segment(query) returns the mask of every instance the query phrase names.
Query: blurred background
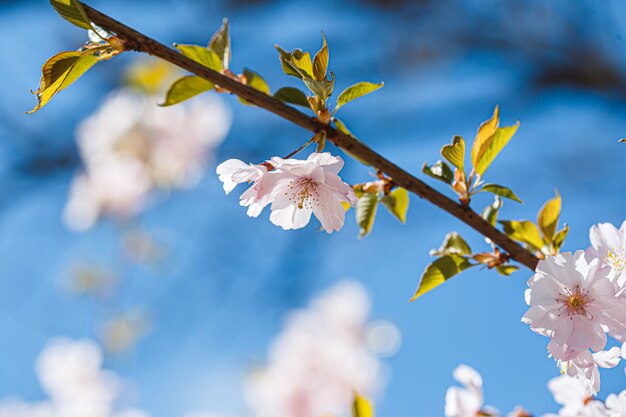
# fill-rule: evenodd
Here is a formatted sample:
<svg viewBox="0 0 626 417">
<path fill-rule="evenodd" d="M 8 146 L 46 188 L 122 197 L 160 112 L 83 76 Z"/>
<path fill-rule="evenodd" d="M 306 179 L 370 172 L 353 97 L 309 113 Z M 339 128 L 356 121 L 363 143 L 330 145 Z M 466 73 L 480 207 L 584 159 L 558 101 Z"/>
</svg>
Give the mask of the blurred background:
<svg viewBox="0 0 626 417">
<path fill-rule="evenodd" d="M 310 136 L 267 112 L 240 104 L 234 97 L 210 93 L 173 108 L 157 108 L 163 85 L 176 76 L 176 70 L 132 53 L 101 63 L 35 115 L 23 114 L 33 106 L 42 63 L 58 51 L 74 49 L 87 40 L 84 32 L 64 22 L 45 1 L 1 1 L 0 10 L 1 79 L 0 122 L 0 416 L 42 416 L 61 411 L 66 416 L 289 416 L 346 415 L 353 387 L 373 398 L 380 416 L 443 415 L 444 396 L 455 366 L 465 362 L 483 373 L 487 401 L 506 413 L 519 403 L 536 414 L 557 410 L 545 383 L 560 372 L 546 353 L 546 341 L 519 321 L 526 309 L 523 294 L 530 273 L 524 269 L 505 279 L 494 272 L 471 269 L 413 303 L 408 302 L 429 259 L 428 249 L 438 247 L 447 231 L 458 230 L 476 250 L 489 249 L 480 236 L 434 207 L 413 197 L 406 226 L 381 209 L 371 235 L 360 240 L 352 213 L 341 233 L 320 233 L 315 220 L 305 229 L 285 232 L 269 223 L 267 212 L 252 220 L 238 204 L 239 189 L 226 197 L 214 172 L 216 164 L 231 157 L 253 162 L 289 153 Z M 511 187 L 526 203 L 505 202 L 500 218 L 532 219 L 557 187 L 564 200 L 562 218 L 571 228 L 564 250 L 587 248 L 589 226 L 600 221 L 621 224 L 625 213 L 626 145 L 616 142 L 626 135 L 626 4 L 619 0 L 516 0 L 324 1 L 202 0 L 152 1 L 94 0 L 88 4 L 165 43 L 206 43 L 226 15 L 231 21 L 234 72 L 249 67 L 262 74 L 274 91 L 285 85 L 302 87 L 281 71 L 274 45 L 316 51 L 326 33 L 337 92 L 357 81 L 385 81 L 385 88 L 342 109 L 342 118 L 359 138 L 407 170 L 418 174 L 424 161 L 437 161 L 440 147 L 458 133 L 469 140 L 498 103 L 505 126 L 521 120 L 520 131 L 487 172 L 487 180 Z M 624 389 L 624 367 L 604 371 L 601 396 Z M 350 184 L 371 179 L 366 167 L 348 159 L 342 175 Z M 481 195 L 474 200 L 478 209 L 490 202 L 490 197 Z"/>
</svg>

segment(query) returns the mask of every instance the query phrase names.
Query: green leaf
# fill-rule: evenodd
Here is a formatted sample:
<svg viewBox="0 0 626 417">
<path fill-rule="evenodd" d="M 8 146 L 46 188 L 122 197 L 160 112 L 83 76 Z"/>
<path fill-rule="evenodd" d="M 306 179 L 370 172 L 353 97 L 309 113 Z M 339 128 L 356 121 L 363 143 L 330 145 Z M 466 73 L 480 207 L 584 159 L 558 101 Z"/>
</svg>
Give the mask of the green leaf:
<svg viewBox="0 0 626 417">
<path fill-rule="evenodd" d="M 504 229 L 505 233 L 515 240 L 528 244 L 534 249 L 541 250 L 544 245 L 544 242 L 536 225 L 530 221 L 500 221 Z"/>
<path fill-rule="evenodd" d="M 373 408 L 369 401 L 366 398 L 355 392 L 352 410 L 352 417 L 374 417 L 374 413 Z"/>
<path fill-rule="evenodd" d="M 302 52 L 299 50 L 295 50 L 291 55 L 290 60 L 291 64 L 296 71 L 298 71 L 303 78 L 307 78 L 314 79 L 313 70 L 313 65 L 310 54 L 309 52 Z"/>
<path fill-rule="evenodd" d="M 504 276 L 508 276 L 519 269 L 519 267 L 515 265 L 499 265 L 495 267 L 495 268 L 498 273 Z"/>
<path fill-rule="evenodd" d="M 460 255 L 446 255 L 436 260 L 428 266 L 423 273 L 420 283 L 414 295 L 409 301 L 413 301 L 424 294 L 430 291 L 464 270 L 474 265 L 466 258 Z"/>
<path fill-rule="evenodd" d="M 302 80 L 302 76 L 291 63 L 291 55 L 297 53 L 303 53 L 300 49 L 290 52 L 288 52 L 282 49 L 276 44 L 275 47 L 279 53 L 279 59 L 281 63 L 282 68 L 285 74 L 296 77 Z"/>
<path fill-rule="evenodd" d="M 383 87 L 384 83 L 359 82 L 347 88 L 338 95 L 337 101 L 337 105 L 333 111 L 334 113 L 341 107 L 347 103 L 366 95 Z"/>
<path fill-rule="evenodd" d="M 365 192 L 358 199 L 356 206 L 356 219 L 360 229 L 359 237 L 362 238 L 369 234 L 373 226 L 379 201 L 379 193 L 373 193 Z"/>
<path fill-rule="evenodd" d="M 512 190 L 506 187 L 500 185 L 494 184 L 486 184 L 481 188 L 480 192 L 484 191 L 493 193 L 502 197 L 510 199 L 520 203 L 523 203 L 521 199 L 517 196 L 515 194 Z"/>
<path fill-rule="evenodd" d="M 403 223 L 407 222 L 406 221 L 406 215 L 408 211 L 409 205 L 409 195 L 406 189 L 398 187 L 389 194 L 384 196 L 381 200 L 383 204 L 389 211 L 392 214 L 397 218 Z"/>
<path fill-rule="evenodd" d="M 214 88 L 214 84 L 198 76 L 181 76 L 173 81 L 168 88 L 166 94 L 164 102 L 158 105 L 163 106 L 168 106 L 180 103 L 203 92 L 208 91 Z"/>
<path fill-rule="evenodd" d="M 557 192 L 555 197 L 544 204 L 539 213 L 537 223 L 547 242 L 552 242 L 558 224 L 562 203 L 560 195 Z"/>
<path fill-rule="evenodd" d="M 297 105 L 303 106 L 308 108 L 310 107 L 305 93 L 300 90 L 296 88 L 290 87 L 283 87 L 274 93 L 274 97 L 284 102 Z"/>
<path fill-rule="evenodd" d="M 313 62 L 313 74 L 315 79 L 320 80 L 326 79 L 326 75 L 328 67 L 329 57 L 329 52 L 327 42 L 325 37 L 322 32 L 323 45 L 319 51 L 315 55 Z"/>
<path fill-rule="evenodd" d="M 78 27 L 89 30 L 93 29 L 92 25 L 79 1 L 75 0 L 50 0 L 50 3 L 61 17 Z"/>
<path fill-rule="evenodd" d="M 441 150 L 441 155 L 452 164 L 461 171 L 464 171 L 465 145 L 464 139 L 460 136 L 454 136 L 452 144 L 444 145 Z"/>
<path fill-rule="evenodd" d="M 333 72 L 330 72 L 331 80 L 316 80 L 310 79 L 303 77 L 302 80 L 309 90 L 324 102 L 328 99 L 332 93 L 334 89 L 334 85 L 335 81 Z"/>
<path fill-rule="evenodd" d="M 208 44 L 208 48 L 215 53 L 221 64 L 220 65 L 218 70 L 208 65 L 210 68 L 220 72 L 222 69 L 228 69 L 231 59 L 231 44 L 229 32 L 229 24 L 228 19 L 224 18 L 222 25 L 218 31 L 212 36 Z"/>
<path fill-rule="evenodd" d="M 489 120 L 482 123 L 477 132 L 472 146 L 471 157 L 473 166 L 476 167 L 480 158 L 484 152 L 489 142 L 495 133 L 499 125 L 499 108 L 497 105 L 492 116 Z"/>
<path fill-rule="evenodd" d="M 494 195 L 494 202 L 486 207 L 481 213 L 481 217 L 491 224 L 493 226 L 495 226 L 499 210 L 502 206 L 502 199 L 498 195 Z"/>
<path fill-rule="evenodd" d="M 98 58 L 93 54 L 93 51 L 66 51 L 57 54 L 47 60 L 42 67 L 42 75 L 38 90 L 33 93 L 37 95 L 38 103 L 36 107 L 27 113 L 33 113 L 41 108 L 49 102 L 53 96 L 73 83 L 96 63 L 98 62 Z"/>
<path fill-rule="evenodd" d="M 216 52 L 210 49 L 197 45 L 186 45 L 176 44 L 175 47 L 185 56 L 200 64 L 213 70 L 221 73 L 222 68 L 222 64 L 220 59 Z"/>
<path fill-rule="evenodd" d="M 271 95 L 270 88 L 266 81 L 257 73 L 247 68 L 243 70 L 243 74 L 246 79 L 246 85 L 254 88 L 262 92 L 267 95 Z M 246 100 L 238 96 L 240 102 L 246 105 L 255 105 Z"/>
<path fill-rule="evenodd" d="M 569 231 L 569 225 L 565 224 L 563 229 L 562 229 L 556 233 L 552 242 L 555 249 L 557 253 L 559 252 Z"/>
<path fill-rule="evenodd" d="M 486 144 L 479 155 L 478 160 L 474 167 L 475 172 L 482 177 L 487 168 L 488 168 L 495 158 L 506 145 L 514 135 L 520 126 L 519 120 L 515 125 L 507 127 L 498 128 L 494 134 Z"/>
<path fill-rule="evenodd" d="M 471 255 L 471 249 L 468 243 L 456 232 L 451 232 L 446 235 L 442 244 L 437 250 L 431 250 L 429 254 L 432 256 L 453 255 Z"/>
<path fill-rule="evenodd" d="M 430 166 L 425 162 L 422 168 L 422 172 L 427 175 L 431 177 L 441 181 L 447 184 L 451 185 L 454 178 L 454 175 L 452 170 L 448 164 L 440 160 L 438 160 L 434 165 Z"/>
</svg>

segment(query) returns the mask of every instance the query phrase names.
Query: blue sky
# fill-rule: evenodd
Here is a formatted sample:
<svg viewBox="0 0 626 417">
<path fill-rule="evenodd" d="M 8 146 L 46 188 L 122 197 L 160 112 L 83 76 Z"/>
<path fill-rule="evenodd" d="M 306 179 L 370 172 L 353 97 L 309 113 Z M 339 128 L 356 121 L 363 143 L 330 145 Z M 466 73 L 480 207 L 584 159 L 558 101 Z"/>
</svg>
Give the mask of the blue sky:
<svg viewBox="0 0 626 417">
<path fill-rule="evenodd" d="M 389 384 L 377 404 L 381 416 L 443 415 L 443 399 L 454 367 L 464 362 L 478 369 L 484 376 L 487 402 L 506 412 L 519 403 L 538 414 L 556 409 L 545 383 L 559 372 L 545 351 L 546 339 L 532 333 L 519 321 L 526 309 L 523 294 L 529 273 L 526 269 L 506 278 L 489 271 L 471 269 L 414 303 L 408 302 L 428 261 L 428 250 L 438 246 L 447 232 L 457 230 L 477 249 L 488 249 L 480 236 L 428 203 L 413 197 L 406 226 L 381 210 L 371 236 L 357 240 L 358 229 L 351 217 L 340 234 L 319 233 L 314 225 L 287 233 L 269 223 L 266 215 L 251 220 L 237 204 L 236 193 L 225 197 L 211 166 L 199 187 L 161 199 L 139 222 L 172 251 L 166 269 L 132 268 L 123 271 L 130 281 L 122 299 L 104 309 L 88 299 L 73 298 L 63 289 L 62 278 L 72 264 L 81 259 L 109 266 L 115 261 L 118 229 L 106 221 L 87 234 L 73 234 L 61 224 L 61 213 L 73 173 L 78 168 L 72 134 L 77 121 L 96 109 L 106 92 L 116 86 L 129 57 L 101 64 L 35 116 L 21 113 L 32 107 L 41 63 L 59 50 L 73 48 L 83 41 L 83 33 L 62 21 L 44 1 L 0 5 L 3 92 L 0 102 L 0 398 L 15 394 L 31 401 L 42 397 L 31 364 L 46 340 L 53 336 L 96 337 L 96 325 L 109 308 L 117 311 L 143 305 L 151 311 L 156 325 L 131 353 L 109 359 L 106 365 L 137 383 L 141 393 L 138 404 L 158 417 L 175 416 L 197 407 L 238 416 L 245 412 L 240 383 L 250 368 L 264 359 L 269 340 L 278 331 L 284 314 L 342 277 L 351 277 L 365 284 L 373 298 L 373 318 L 393 321 L 404 335 L 401 350 L 386 362 L 390 371 Z M 331 47 L 331 64 L 340 90 L 356 81 L 385 81 L 385 88 L 342 110 L 342 117 L 363 141 L 410 172 L 418 173 L 424 161 L 439 160 L 439 149 L 457 133 L 468 139 L 499 103 L 504 125 L 521 120 L 521 130 L 488 171 L 488 180 L 510 186 L 524 201 L 524 205 L 506 202 L 500 218 L 535 218 L 538 208 L 558 190 L 564 198 L 562 220 L 571 226 L 564 250 L 585 249 L 590 225 L 600 222 L 622 223 L 626 207 L 624 176 L 626 146 L 616 142 L 626 135 L 626 104 L 619 90 L 599 92 L 589 88 L 540 85 L 533 81 L 542 66 L 524 53 L 525 42 L 513 39 L 507 48 L 451 43 L 449 34 L 464 24 L 448 18 L 451 13 L 473 13 L 474 2 L 451 2 L 449 8 L 441 7 L 412 21 L 395 10 L 357 2 L 323 2 L 315 10 L 303 2 L 284 1 L 234 6 L 224 2 L 182 2 L 100 1 L 92 4 L 166 43 L 204 43 L 226 15 L 231 19 L 235 68 L 250 67 L 262 73 L 274 89 L 296 83 L 281 73 L 274 47 L 318 49 L 323 29 Z M 287 153 L 308 138 L 306 133 L 258 109 L 242 106 L 228 97 L 235 125 L 214 160 L 236 157 L 253 161 Z M 576 35 L 597 42 L 601 49 L 624 57 L 623 27 L 583 1 L 576 3 L 581 15 L 593 17 Z M 603 395 L 624 389 L 623 366 L 603 372 Z M 565 16 L 580 24 L 575 12 L 564 13 L 563 2 L 554 2 L 555 14 L 535 31 L 560 37 L 549 28 Z M 368 169 L 349 160 L 343 176 L 351 183 L 369 179 Z M 616 2 L 607 2 L 614 16 L 626 16 Z M 486 195 L 476 198 L 477 209 L 490 202 Z M 615 57 L 616 72 L 624 74 L 624 64 Z M 401 42 L 422 36 L 415 44 Z"/>
</svg>

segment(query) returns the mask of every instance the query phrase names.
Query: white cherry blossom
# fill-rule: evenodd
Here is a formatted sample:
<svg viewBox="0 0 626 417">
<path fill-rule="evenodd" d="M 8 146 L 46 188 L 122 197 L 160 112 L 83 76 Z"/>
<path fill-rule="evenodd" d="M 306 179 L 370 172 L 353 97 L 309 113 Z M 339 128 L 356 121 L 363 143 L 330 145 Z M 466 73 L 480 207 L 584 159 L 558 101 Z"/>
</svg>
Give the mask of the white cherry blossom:
<svg viewBox="0 0 626 417">
<path fill-rule="evenodd" d="M 605 347 L 607 339 L 605 331 L 606 326 L 618 326 L 623 325 L 624 308 L 619 299 L 617 290 L 610 279 L 611 269 L 601 265 L 597 258 L 587 262 L 584 251 L 578 251 L 574 254 L 568 252 L 546 257 L 538 263 L 535 274 L 528 281 L 529 289 L 526 290 L 526 301 L 530 308 L 521 320 L 529 325 L 533 331 L 551 338 L 550 352 L 559 360 L 571 360 L 581 352 L 590 349 L 597 352 Z"/>
</svg>

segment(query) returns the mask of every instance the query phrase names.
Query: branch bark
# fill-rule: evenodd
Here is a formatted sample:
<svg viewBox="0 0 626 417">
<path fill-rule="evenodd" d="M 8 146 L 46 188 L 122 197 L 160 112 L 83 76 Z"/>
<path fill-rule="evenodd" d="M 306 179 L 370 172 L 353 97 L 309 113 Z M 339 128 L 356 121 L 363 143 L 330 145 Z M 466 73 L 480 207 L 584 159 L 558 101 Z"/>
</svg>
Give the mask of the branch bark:
<svg viewBox="0 0 626 417">
<path fill-rule="evenodd" d="M 327 131 L 327 140 L 366 162 L 391 177 L 393 182 L 449 213 L 491 240 L 509 254 L 511 258 L 533 271 L 540 259 L 487 222 L 479 215 L 468 207 L 462 205 L 442 194 L 373 150 L 355 138 L 325 124 L 266 94 L 201 65 L 153 39 L 82 3 L 89 19 L 97 25 L 115 34 L 124 41 L 126 50 L 141 52 L 160 58 L 209 81 L 258 106 L 267 110 L 305 129 L 316 133 L 323 130 Z"/>
</svg>

